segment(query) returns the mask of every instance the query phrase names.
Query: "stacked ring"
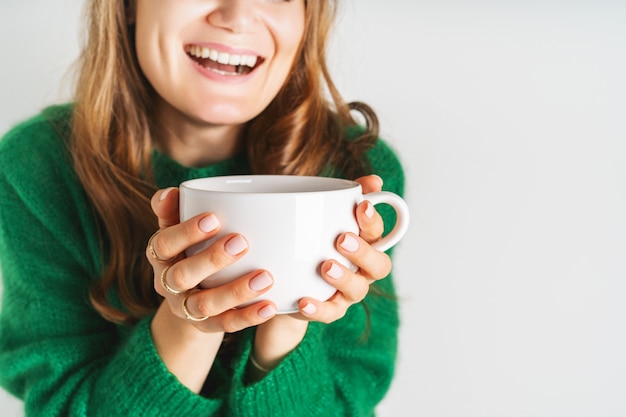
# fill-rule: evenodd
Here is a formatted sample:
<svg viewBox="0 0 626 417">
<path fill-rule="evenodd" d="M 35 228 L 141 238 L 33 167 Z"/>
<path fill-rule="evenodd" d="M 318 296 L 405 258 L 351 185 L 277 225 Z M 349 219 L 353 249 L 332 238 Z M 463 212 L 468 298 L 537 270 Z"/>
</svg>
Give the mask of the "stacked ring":
<svg viewBox="0 0 626 417">
<path fill-rule="evenodd" d="M 172 265 L 167 265 L 163 270 L 161 274 L 161 283 L 164 289 L 170 293 L 175 295 L 179 295 L 185 292 L 184 290 L 176 290 L 170 287 L 168 283 L 167 282 L 167 273 Z"/>
<path fill-rule="evenodd" d="M 189 311 L 187 307 L 187 301 L 190 295 L 194 293 L 194 291 L 189 291 L 184 297 L 182 301 L 182 310 L 186 318 L 186 319 L 197 322 L 203 321 L 209 318 L 211 316 L 198 317 L 194 317 Z"/>
<path fill-rule="evenodd" d="M 148 245 L 148 250 L 150 254 L 154 260 L 160 263 L 168 263 L 172 261 L 177 257 L 175 256 L 166 260 L 160 258 L 156 252 L 153 246 L 153 240 L 156 235 L 160 232 L 160 228 L 149 238 Z"/>
<path fill-rule="evenodd" d="M 181 303 L 183 314 L 185 315 L 186 319 L 197 322 L 203 321 L 209 318 L 209 316 L 199 317 L 192 316 L 187 307 L 187 301 L 189 297 L 194 291 L 176 290 L 169 286 L 167 282 L 167 274 L 171 266 L 172 265 L 168 265 L 161 271 L 161 286 L 168 292 L 175 295 L 185 294 L 182 300 L 182 305 Z M 171 263 L 176 257 L 176 256 L 166 260 L 160 258 L 153 247 L 153 239 L 161 230 L 157 230 L 150 238 L 148 242 L 148 251 L 154 260 L 160 263 Z"/>
</svg>

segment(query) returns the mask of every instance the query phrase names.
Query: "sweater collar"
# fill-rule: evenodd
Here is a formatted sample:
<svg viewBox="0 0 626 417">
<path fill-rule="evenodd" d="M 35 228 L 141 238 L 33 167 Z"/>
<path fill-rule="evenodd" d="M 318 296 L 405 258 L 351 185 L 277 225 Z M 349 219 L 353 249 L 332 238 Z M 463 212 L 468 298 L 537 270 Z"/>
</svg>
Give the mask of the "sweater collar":
<svg viewBox="0 0 626 417">
<path fill-rule="evenodd" d="M 165 188 L 175 186 L 179 186 L 181 182 L 192 179 L 206 177 L 249 174 L 250 170 L 246 155 L 242 153 L 225 160 L 218 163 L 202 167 L 187 167 L 180 164 L 167 155 L 153 149 L 152 154 L 152 166 L 156 183 L 159 188 Z"/>
</svg>

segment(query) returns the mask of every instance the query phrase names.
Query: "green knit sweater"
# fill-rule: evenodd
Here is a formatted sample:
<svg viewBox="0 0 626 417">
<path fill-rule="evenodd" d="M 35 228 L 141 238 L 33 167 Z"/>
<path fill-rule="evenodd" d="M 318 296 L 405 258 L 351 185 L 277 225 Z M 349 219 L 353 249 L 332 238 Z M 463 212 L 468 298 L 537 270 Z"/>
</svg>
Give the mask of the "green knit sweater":
<svg viewBox="0 0 626 417">
<path fill-rule="evenodd" d="M 0 259 L 4 286 L 0 322 L 0 385 L 25 402 L 26 415 L 39 416 L 248 416 L 252 417 L 345 416 L 370 416 L 387 391 L 393 375 L 397 349 L 398 313 L 395 298 L 371 294 L 364 305 L 353 305 L 343 319 L 329 325 L 311 323 L 303 341 L 278 367 L 257 383 L 249 383 L 245 375 L 255 329 L 243 330 L 234 355 L 216 360 L 202 396 L 189 391 L 166 368 L 155 350 L 150 331 L 150 316 L 133 327 L 117 326 L 101 318 L 89 304 L 88 289 L 102 268 L 101 253 L 93 211 L 73 169 L 67 146 L 71 106 L 53 107 L 10 131 L 0 143 Z M 153 161 L 159 187 L 174 186 L 189 178 L 244 173 L 249 172 L 244 158 L 235 158 L 201 169 L 184 167 L 155 151 Z M 396 155 L 381 140 L 369 153 L 373 171 L 384 179 L 385 189 L 401 194 L 405 179 Z M 386 294 L 395 295 L 392 281 L 390 277 L 377 283 Z M 370 316 L 371 328 L 367 335 L 366 307 Z M 383 212 L 387 222 L 393 222 L 391 213 Z"/>
</svg>

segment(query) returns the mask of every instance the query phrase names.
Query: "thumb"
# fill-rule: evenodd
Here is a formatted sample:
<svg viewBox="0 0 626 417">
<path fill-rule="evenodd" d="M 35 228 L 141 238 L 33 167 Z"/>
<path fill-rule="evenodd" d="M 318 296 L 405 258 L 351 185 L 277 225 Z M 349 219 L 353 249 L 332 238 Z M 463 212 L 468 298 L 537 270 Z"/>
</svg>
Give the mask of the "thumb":
<svg viewBox="0 0 626 417">
<path fill-rule="evenodd" d="M 151 199 L 151 206 L 153 211 L 157 217 L 160 229 L 166 228 L 179 223 L 180 222 L 179 215 L 179 192 L 178 188 L 172 187 L 171 188 L 163 189 L 156 192 Z"/>
<path fill-rule="evenodd" d="M 362 177 L 355 180 L 357 182 L 361 185 L 363 194 L 368 194 L 368 193 L 381 191 L 383 183 L 382 179 L 376 175 L 370 175 Z"/>
</svg>

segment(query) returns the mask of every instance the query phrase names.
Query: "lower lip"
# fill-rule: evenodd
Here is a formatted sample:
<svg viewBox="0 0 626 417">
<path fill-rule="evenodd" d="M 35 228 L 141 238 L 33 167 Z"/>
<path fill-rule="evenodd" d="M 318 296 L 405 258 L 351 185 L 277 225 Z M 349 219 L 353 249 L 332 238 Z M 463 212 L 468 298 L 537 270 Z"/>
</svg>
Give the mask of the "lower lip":
<svg viewBox="0 0 626 417">
<path fill-rule="evenodd" d="M 229 84 L 240 84 L 245 82 L 249 80 L 253 75 L 256 71 L 256 69 L 246 74 L 236 75 L 227 75 L 219 73 L 210 69 L 205 68 L 200 65 L 195 61 L 189 57 L 189 60 L 195 69 L 204 77 L 217 82 Z"/>
</svg>

